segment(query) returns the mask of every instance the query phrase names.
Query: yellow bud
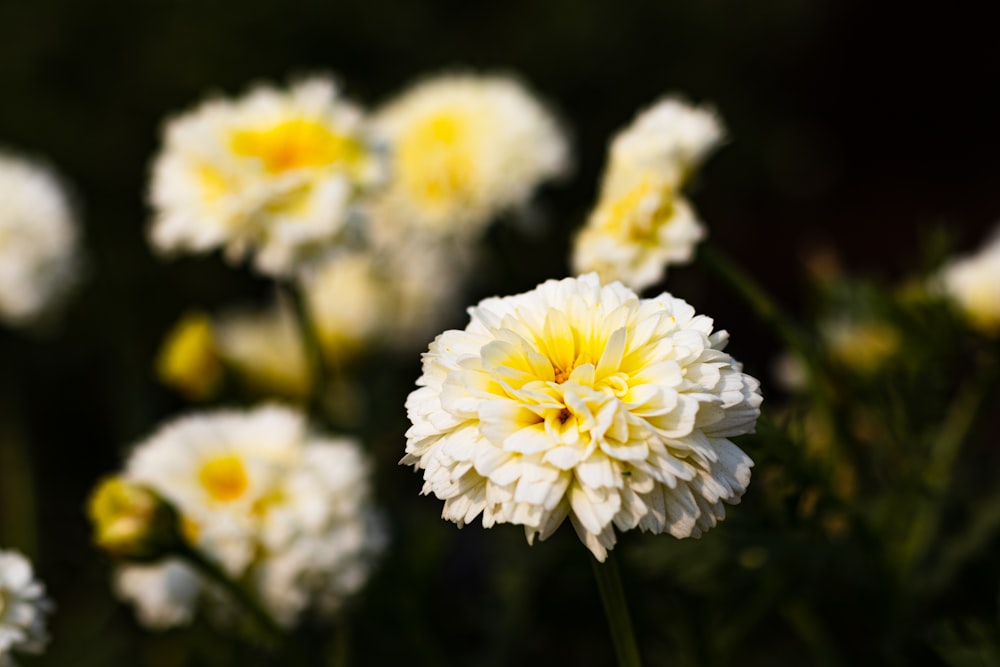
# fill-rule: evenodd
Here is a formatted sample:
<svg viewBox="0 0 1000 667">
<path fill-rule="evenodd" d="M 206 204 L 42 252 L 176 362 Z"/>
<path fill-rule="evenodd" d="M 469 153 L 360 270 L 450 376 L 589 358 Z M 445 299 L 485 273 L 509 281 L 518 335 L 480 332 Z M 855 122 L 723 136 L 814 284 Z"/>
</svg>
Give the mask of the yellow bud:
<svg viewBox="0 0 1000 667">
<path fill-rule="evenodd" d="M 200 312 L 193 312 L 184 316 L 169 333 L 160 351 L 156 365 L 157 374 L 161 381 L 194 400 L 204 400 L 212 397 L 221 383 L 223 372 L 223 367 L 219 359 L 214 339 L 211 322 L 208 316 Z"/>
<path fill-rule="evenodd" d="M 155 560 L 176 550 L 182 543 L 179 526 L 179 518 L 175 508 L 150 488 L 116 477 L 110 477 L 101 481 L 88 501 L 87 513 L 94 525 L 94 542 L 113 556 L 133 560 Z"/>
</svg>

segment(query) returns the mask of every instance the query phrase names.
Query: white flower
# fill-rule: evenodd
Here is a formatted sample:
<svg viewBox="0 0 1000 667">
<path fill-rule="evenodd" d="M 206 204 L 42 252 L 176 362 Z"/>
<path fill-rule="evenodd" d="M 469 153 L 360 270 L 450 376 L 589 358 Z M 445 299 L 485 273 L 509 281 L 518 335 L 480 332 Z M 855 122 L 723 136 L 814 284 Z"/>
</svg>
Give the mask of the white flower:
<svg viewBox="0 0 1000 667">
<path fill-rule="evenodd" d="M 641 289 L 660 281 L 668 264 L 685 263 L 691 261 L 696 243 L 705 237 L 705 231 L 691 206 L 680 194 L 680 190 L 693 171 L 722 138 L 722 127 L 712 111 L 690 106 L 674 98 L 665 98 L 641 114 L 613 140 L 597 206 L 575 240 L 572 259 L 573 270 L 579 273 L 596 271 L 604 281 L 618 280 L 635 289 Z"/>
<path fill-rule="evenodd" d="M 171 422 L 137 447 L 125 470 L 126 479 L 150 486 L 178 509 L 187 538 L 209 558 L 219 563 L 229 576 L 254 586 L 253 593 L 278 622 L 290 626 L 307 607 L 329 613 L 361 586 L 385 540 L 371 506 L 367 462 L 355 441 L 312 436 L 300 412 L 273 405 L 246 411 L 216 411 L 191 415 Z M 189 622 L 199 599 L 209 592 L 201 576 L 174 558 L 155 565 L 125 565 L 116 576 L 116 591 L 137 606 L 141 621 L 158 628 Z"/>
<path fill-rule="evenodd" d="M 45 627 L 45 616 L 53 608 L 45 593 L 44 586 L 36 580 L 30 563 L 22 554 L 9 550 L 0 550 L 0 666 L 14 665 L 11 651 L 17 650 L 29 653 L 39 653 L 43 651 L 48 639 Z"/>
<path fill-rule="evenodd" d="M 190 251 L 201 252 L 224 246 L 230 259 L 237 260 L 254 252 L 256 269 L 269 274 L 291 273 L 299 262 L 324 249 L 343 229 L 357 191 L 377 180 L 379 168 L 373 153 L 365 146 L 360 110 L 340 99 L 332 81 L 316 77 L 302 82 L 285 92 L 261 85 L 236 101 L 214 99 L 171 121 L 164 131 L 164 147 L 154 163 L 150 197 L 156 215 L 150 232 L 154 246 L 162 252 Z"/>
<path fill-rule="evenodd" d="M 496 214 L 526 202 L 538 184 L 563 172 L 567 165 L 567 144 L 562 132 L 552 115 L 516 80 L 500 76 L 468 75 L 444 75 L 420 83 L 378 112 L 374 120 L 375 131 L 385 139 L 393 156 L 388 190 L 373 210 L 373 225 L 414 229 L 427 233 L 475 237 Z"/>
<path fill-rule="evenodd" d="M 1000 233 L 993 240 L 989 242 L 976 254 L 955 259 L 944 266 L 933 281 L 935 290 L 942 292 L 955 303 L 974 328 L 988 335 L 995 336 L 1000 335 Z"/>
<path fill-rule="evenodd" d="M 40 317 L 63 294 L 75 275 L 78 264 L 78 226 L 64 189 L 55 175 L 42 166 L 0 151 L 0 319 L 14 325 L 28 324 Z"/>
<path fill-rule="evenodd" d="M 759 385 L 723 350 L 728 334 L 712 331 L 712 321 L 670 294 L 642 300 L 619 283 L 602 286 L 594 274 L 545 283 L 527 294 L 485 300 L 469 311 L 471 320 L 465 331 L 447 330 L 434 341 L 424 356 L 423 373 L 406 403 L 412 426 L 407 432 L 406 455 L 401 462 L 423 470 L 424 490 L 445 501 L 443 517 L 462 525 L 481 515 L 484 527 L 506 522 L 523 525 L 529 542 L 550 536 L 568 515 L 582 541 L 600 561 L 615 543 L 615 530 L 639 529 L 681 537 L 698 536 L 724 516 L 723 502 L 738 503 L 750 479 L 751 460 L 728 438 L 753 431 L 761 400 Z"/>
<path fill-rule="evenodd" d="M 118 596 L 132 603 L 142 624 L 152 629 L 163 629 L 189 623 L 193 618 L 198 598 L 202 592 L 203 584 L 198 574 L 186 564 L 175 559 L 168 559 L 156 564 L 130 564 L 119 567 L 115 575 L 114 590 Z"/>
</svg>

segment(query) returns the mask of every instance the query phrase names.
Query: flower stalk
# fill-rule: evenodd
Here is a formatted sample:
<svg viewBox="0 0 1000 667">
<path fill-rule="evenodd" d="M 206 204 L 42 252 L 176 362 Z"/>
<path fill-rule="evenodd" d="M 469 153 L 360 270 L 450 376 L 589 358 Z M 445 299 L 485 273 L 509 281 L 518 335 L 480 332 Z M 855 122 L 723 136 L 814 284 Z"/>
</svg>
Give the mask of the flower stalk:
<svg viewBox="0 0 1000 667">
<path fill-rule="evenodd" d="M 614 645 L 618 667 L 640 667 L 641 661 L 632 626 L 615 553 L 611 551 L 603 564 L 595 559 L 591 559 L 595 578 Z"/>
</svg>

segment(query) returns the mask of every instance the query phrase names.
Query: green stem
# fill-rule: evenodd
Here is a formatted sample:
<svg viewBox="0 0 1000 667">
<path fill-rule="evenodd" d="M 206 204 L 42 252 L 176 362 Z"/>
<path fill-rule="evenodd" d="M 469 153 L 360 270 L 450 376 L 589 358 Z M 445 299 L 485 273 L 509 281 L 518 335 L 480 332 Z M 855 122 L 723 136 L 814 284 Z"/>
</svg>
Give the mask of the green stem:
<svg viewBox="0 0 1000 667">
<path fill-rule="evenodd" d="M 285 647 L 285 633 L 270 616 L 246 590 L 230 577 L 214 562 L 207 558 L 199 551 L 191 546 L 186 545 L 180 548 L 177 554 L 204 576 L 224 590 L 227 595 L 250 617 L 259 630 L 265 634 L 270 642 L 277 647 Z"/>
<path fill-rule="evenodd" d="M 309 408 L 312 418 L 322 421 L 325 425 L 329 421 L 326 409 L 326 395 L 329 388 L 329 381 L 323 355 L 322 348 L 313 319 L 310 314 L 303 290 L 299 287 L 288 285 L 283 291 L 291 302 L 302 339 L 311 383 L 310 402 Z"/>
<path fill-rule="evenodd" d="M 633 631 L 616 558 L 612 550 L 603 564 L 592 558 L 593 570 L 611 634 L 619 667 L 640 667 L 641 660 Z"/>
<path fill-rule="evenodd" d="M 923 480 L 927 496 L 914 512 L 907 538 L 902 547 L 900 571 L 905 575 L 909 574 L 926 553 L 933 538 L 939 530 L 944 506 L 944 496 L 953 477 L 953 470 L 962 445 L 967 439 L 978 419 L 997 379 L 997 362 L 991 358 L 978 365 L 978 373 L 967 382 L 951 405 L 940 430 L 933 441 Z"/>
</svg>

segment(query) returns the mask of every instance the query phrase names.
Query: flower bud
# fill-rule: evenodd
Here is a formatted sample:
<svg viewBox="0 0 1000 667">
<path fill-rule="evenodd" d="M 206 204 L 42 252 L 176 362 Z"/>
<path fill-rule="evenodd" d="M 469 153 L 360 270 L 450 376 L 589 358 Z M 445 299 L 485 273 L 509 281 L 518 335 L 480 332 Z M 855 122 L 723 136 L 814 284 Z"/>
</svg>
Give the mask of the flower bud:
<svg viewBox="0 0 1000 667">
<path fill-rule="evenodd" d="M 119 477 L 108 477 L 99 484 L 88 501 L 88 514 L 94 525 L 94 540 L 97 545 L 113 556 L 130 560 L 149 561 L 156 560 L 177 550 L 182 544 L 178 513 L 174 507 L 149 487 L 131 482 Z"/>
</svg>

